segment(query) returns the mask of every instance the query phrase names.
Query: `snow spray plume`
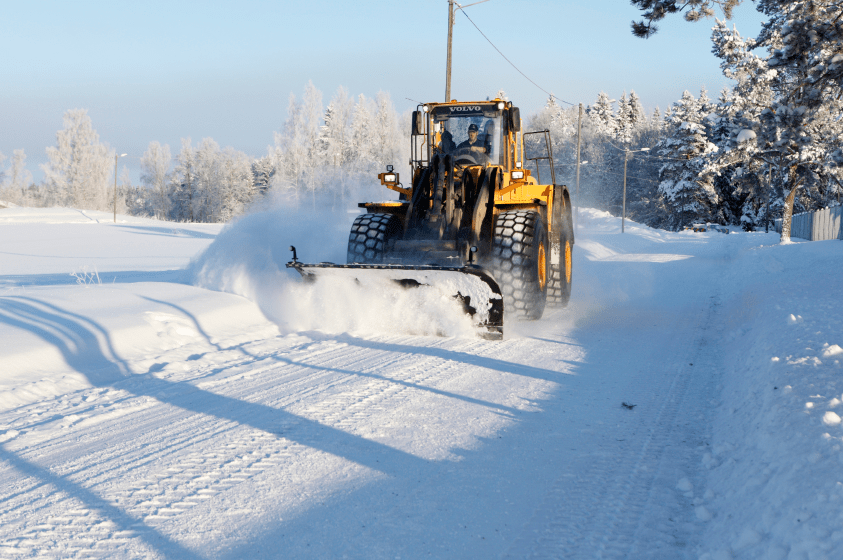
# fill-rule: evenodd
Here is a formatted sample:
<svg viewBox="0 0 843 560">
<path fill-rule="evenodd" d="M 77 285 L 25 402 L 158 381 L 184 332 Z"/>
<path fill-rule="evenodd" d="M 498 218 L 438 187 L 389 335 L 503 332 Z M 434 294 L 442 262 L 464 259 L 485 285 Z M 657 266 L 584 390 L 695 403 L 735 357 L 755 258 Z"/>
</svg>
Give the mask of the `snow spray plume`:
<svg viewBox="0 0 843 560">
<path fill-rule="evenodd" d="M 292 257 L 289 247 L 294 244 L 300 259 L 309 262 L 345 263 L 348 236 L 352 222 L 361 210 L 356 208 L 356 200 L 331 212 L 329 203 L 316 200 L 316 211 L 312 211 L 311 200 L 302 200 L 300 207 L 295 207 L 281 197 L 277 197 L 225 227 L 212 244 L 190 264 L 189 269 L 193 284 L 205 288 L 238 294 L 255 302 L 269 319 L 290 332 L 303 330 L 348 331 L 465 336 L 473 336 L 476 331 L 456 300 L 435 290 L 401 290 L 392 285 L 358 285 L 353 282 L 322 279 L 313 284 L 305 284 L 298 273 L 284 266 Z"/>
</svg>

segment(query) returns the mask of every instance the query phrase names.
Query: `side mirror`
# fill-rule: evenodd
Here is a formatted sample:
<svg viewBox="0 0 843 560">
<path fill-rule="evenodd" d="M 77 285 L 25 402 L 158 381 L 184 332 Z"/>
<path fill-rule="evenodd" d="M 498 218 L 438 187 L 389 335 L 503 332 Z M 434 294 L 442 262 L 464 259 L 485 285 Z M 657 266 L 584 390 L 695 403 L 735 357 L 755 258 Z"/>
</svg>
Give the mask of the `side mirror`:
<svg viewBox="0 0 843 560">
<path fill-rule="evenodd" d="M 521 129 L 521 123 L 520 110 L 516 107 L 511 107 L 509 114 L 509 119 L 510 130 L 514 132 L 519 132 Z"/>
<path fill-rule="evenodd" d="M 424 121 L 425 113 L 422 111 L 413 111 L 412 126 L 412 135 L 420 135 L 424 134 Z"/>
</svg>

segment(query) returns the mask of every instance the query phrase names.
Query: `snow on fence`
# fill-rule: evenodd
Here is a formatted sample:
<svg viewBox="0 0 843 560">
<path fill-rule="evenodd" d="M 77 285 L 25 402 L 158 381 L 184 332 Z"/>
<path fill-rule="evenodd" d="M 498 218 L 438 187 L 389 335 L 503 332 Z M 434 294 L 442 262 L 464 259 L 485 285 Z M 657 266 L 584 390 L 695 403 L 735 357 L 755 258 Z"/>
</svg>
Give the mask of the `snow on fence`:
<svg viewBox="0 0 843 560">
<path fill-rule="evenodd" d="M 792 215 L 791 237 L 799 238 L 814 241 L 837 239 L 843 240 L 843 205 L 816 211 Z M 782 219 L 775 219 L 775 230 L 781 234 L 782 224 Z"/>
</svg>

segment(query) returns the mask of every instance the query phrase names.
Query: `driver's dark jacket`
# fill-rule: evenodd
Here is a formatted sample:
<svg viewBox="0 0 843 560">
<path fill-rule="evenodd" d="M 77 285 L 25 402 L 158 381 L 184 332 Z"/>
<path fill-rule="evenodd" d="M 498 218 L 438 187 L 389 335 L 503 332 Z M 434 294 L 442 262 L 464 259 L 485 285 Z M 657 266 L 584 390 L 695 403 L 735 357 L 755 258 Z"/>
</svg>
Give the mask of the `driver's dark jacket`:
<svg viewBox="0 0 843 560">
<path fill-rule="evenodd" d="M 457 146 L 458 151 L 459 149 L 470 148 L 476 146 L 484 147 L 484 151 L 488 149 L 485 145 L 484 139 L 484 135 L 478 135 L 476 139 L 473 143 L 469 139 L 464 141 Z"/>
</svg>

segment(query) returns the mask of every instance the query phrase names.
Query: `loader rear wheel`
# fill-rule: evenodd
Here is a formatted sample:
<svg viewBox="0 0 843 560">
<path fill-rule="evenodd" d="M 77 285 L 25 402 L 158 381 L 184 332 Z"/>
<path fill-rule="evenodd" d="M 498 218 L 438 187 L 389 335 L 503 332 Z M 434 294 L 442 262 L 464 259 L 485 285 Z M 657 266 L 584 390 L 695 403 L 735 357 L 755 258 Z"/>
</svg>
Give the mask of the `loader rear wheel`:
<svg viewBox="0 0 843 560">
<path fill-rule="evenodd" d="M 357 217 L 353 223 L 349 237 L 347 253 L 347 263 L 375 264 L 382 263 L 384 255 L 389 248 L 389 241 L 401 236 L 402 228 L 401 219 L 394 215 L 383 213 L 367 213 Z"/>
<path fill-rule="evenodd" d="M 504 296 L 504 312 L 519 319 L 535 320 L 541 318 L 546 304 L 548 284 L 548 247 L 547 228 L 539 213 L 527 210 L 515 210 L 500 213 L 495 223 L 494 236 L 492 248 L 492 270 Z"/>
<path fill-rule="evenodd" d="M 563 227 L 560 236 L 559 245 L 558 249 L 554 248 L 550 266 L 550 275 L 547 302 L 547 306 L 558 307 L 566 307 L 570 299 L 572 282 L 572 255 L 573 243 L 569 236 L 567 227 Z"/>
</svg>

